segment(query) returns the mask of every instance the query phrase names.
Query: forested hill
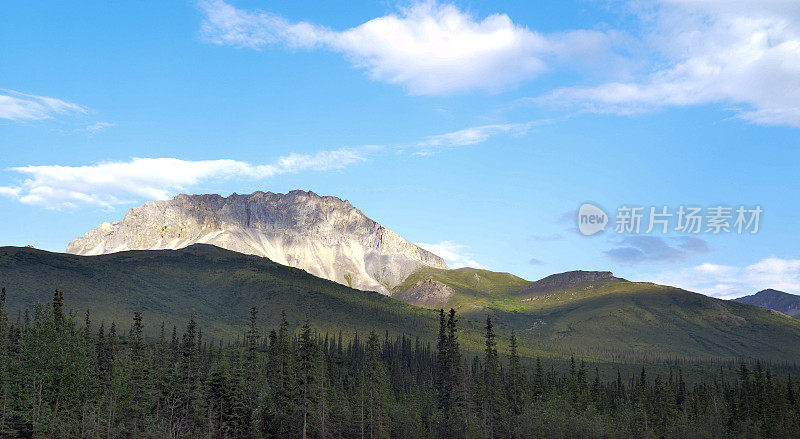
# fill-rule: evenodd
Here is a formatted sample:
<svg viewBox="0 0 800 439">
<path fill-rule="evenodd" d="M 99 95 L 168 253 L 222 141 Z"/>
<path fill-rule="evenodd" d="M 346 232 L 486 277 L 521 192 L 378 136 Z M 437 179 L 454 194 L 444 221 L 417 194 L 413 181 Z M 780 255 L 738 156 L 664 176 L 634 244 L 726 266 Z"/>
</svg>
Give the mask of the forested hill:
<svg viewBox="0 0 800 439">
<path fill-rule="evenodd" d="M 30 248 L 0 247 L 0 284 L 8 289 L 7 304 L 12 319 L 37 302 L 45 303 L 51 300 L 55 289 L 62 290 L 67 298 L 67 306 L 81 316 L 90 308 L 94 322 L 125 322 L 126 329 L 132 312 L 141 310 L 145 322 L 144 331 L 147 336 L 155 336 L 162 321 L 168 326 L 184 327 L 193 313 L 202 322 L 205 335 L 216 338 L 234 339 L 245 331 L 250 307 L 256 306 L 268 327 L 278 326 L 282 310 L 295 325 L 307 320 L 319 330 L 342 331 L 349 336 L 357 331 L 364 334 L 374 329 L 425 337 L 435 333 L 436 317 L 435 311 L 418 308 L 374 292 L 356 290 L 309 274 L 303 270 L 275 263 L 266 258 L 237 253 L 209 245 L 197 244 L 181 250 L 131 251 L 89 257 L 48 252 Z"/>
<path fill-rule="evenodd" d="M 431 341 L 437 324 L 436 311 L 417 307 L 374 292 L 357 290 L 263 258 L 199 244 L 179 250 L 130 251 L 94 256 L 81 256 L 54 253 L 28 248 L 0 247 L 0 284 L 8 289 L 8 308 L 13 321 L 36 303 L 50 302 L 55 288 L 64 291 L 67 306 L 81 316 L 90 308 L 93 322 L 129 322 L 132 311 L 141 311 L 146 336 L 156 336 L 161 323 L 184 328 L 193 312 L 207 337 L 230 340 L 244 335 L 249 309 L 255 306 L 267 327 L 278 326 L 283 310 L 295 329 L 306 320 L 321 332 L 342 333 L 349 337 L 375 330 Z M 709 360 L 746 358 L 795 363 L 800 356 L 800 321 L 776 312 L 655 284 L 606 279 L 570 287 L 521 292 L 515 287 L 524 281 L 506 275 L 474 270 L 435 271 L 437 283 L 451 284 L 456 300 L 451 304 L 461 317 L 463 349 L 471 353 L 482 351 L 481 329 L 487 314 L 495 320 L 502 346 L 513 329 L 520 340 L 519 354 L 530 360 L 538 355 L 567 358 L 573 353 L 596 361 L 636 363 L 665 362 L 676 358 Z M 478 275 L 482 290 L 469 290 Z"/>
</svg>

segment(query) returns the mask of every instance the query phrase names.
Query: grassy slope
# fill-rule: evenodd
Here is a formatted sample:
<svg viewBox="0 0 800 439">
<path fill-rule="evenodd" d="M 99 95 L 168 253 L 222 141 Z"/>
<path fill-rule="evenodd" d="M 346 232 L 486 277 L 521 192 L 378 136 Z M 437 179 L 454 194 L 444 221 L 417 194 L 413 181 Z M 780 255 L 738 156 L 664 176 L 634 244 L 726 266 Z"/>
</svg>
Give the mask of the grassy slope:
<svg viewBox="0 0 800 439">
<path fill-rule="evenodd" d="M 646 283 L 604 281 L 568 289 L 557 289 L 520 295 L 516 292 L 528 282 L 508 274 L 468 269 L 450 271 L 426 269 L 417 273 L 395 289 L 393 294 L 399 294 L 419 279 L 429 277 L 449 285 L 456 290 L 456 295 L 445 305 L 454 307 L 467 319 L 479 321 L 490 313 L 500 328 L 515 331 L 527 347 L 536 352 L 560 353 L 565 354 L 572 352 L 601 359 L 620 357 L 625 358 L 710 357 L 719 358 L 756 357 L 775 360 L 797 361 L 800 357 L 800 322 L 774 312 L 733 302 L 725 301 L 670 287 Z M 473 280 L 476 273 L 485 281 L 481 283 Z"/>
<path fill-rule="evenodd" d="M 440 306 L 446 309 L 453 308 L 460 312 L 476 309 L 486 306 L 501 307 L 505 301 L 507 305 L 513 305 L 513 294 L 531 282 L 508 273 L 502 273 L 479 269 L 467 268 L 448 270 L 427 267 L 416 272 L 410 276 L 402 283 L 392 290 L 392 297 L 403 293 L 420 280 L 430 278 L 437 280 L 453 288 L 456 292 L 452 299 Z"/>
</svg>

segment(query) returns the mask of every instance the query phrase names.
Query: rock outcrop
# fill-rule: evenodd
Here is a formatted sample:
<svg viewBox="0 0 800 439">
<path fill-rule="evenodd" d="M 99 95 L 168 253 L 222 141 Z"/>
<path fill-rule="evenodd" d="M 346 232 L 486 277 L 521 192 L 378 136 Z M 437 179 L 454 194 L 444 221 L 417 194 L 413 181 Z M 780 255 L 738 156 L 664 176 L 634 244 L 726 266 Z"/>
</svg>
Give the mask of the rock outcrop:
<svg viewBox="0 0 800 439">
<path fill-rule="evenodd" d="M 447 285 L 439 281 L 428 278 L 419 281 L 414 284 L 410 288 L 400 295 L 395 297 L 408 303 L 418 306 L 429 308 L 447 302 L 455 293 L 454 289 Z"/>
<path fill-rule="evenodd" d="M 417 246 L 370 219 L 348 202 L 335 197 L 320 196 L 312 192 L 292 191 L 287 194 L 264 193 L 259 191 L 248 195 L 233 194 L 226 198 L 216 194 L 198 195 L 179 195 L 170 200 L 148 202 L 127 212 L 123 220 L 103 224 L 71 242 L 65 252 L 80 255 L 95 255 L 130 250 L 180 249 L 196 243 L 211 244 L 234 251 L 266 257 L 278 263 L 304 269 L 312 274 L 360 289 L 375 290 L 385 294 L 422 266 L 448 268 L 443 259 Z"/>
</svg>

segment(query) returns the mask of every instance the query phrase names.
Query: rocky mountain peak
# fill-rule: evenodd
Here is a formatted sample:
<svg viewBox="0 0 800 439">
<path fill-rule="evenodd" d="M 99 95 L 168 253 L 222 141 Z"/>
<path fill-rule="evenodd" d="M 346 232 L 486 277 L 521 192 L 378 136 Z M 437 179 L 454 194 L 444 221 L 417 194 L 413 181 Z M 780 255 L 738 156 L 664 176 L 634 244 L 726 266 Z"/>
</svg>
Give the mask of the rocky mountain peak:
<svg viewBox="0 0 800 439">
<path fill-rule="evenodd" d="M 251 194 L 232 194 L 226 198 L 217 194 L 179 195 L 170 200 L 151 201 L 128 211 L 122 221 L 104 223 L 67 245 L 67 254 L 94 255 L 129 250 L 160 249 L 178 249 L 197 243 L 207 243 L 238 252 L 267 257 L 276 262 L 304 269 L 312 274 L 360 289 L 376 290 L 385 293 L 422 266 L 447 268 L 443 259 L 413 244 L 369 218 L 345 200 L 330 196 L 321 196 L 309 191 L 293 190 L 286 194 L 258 191 Z"/>
</svg>

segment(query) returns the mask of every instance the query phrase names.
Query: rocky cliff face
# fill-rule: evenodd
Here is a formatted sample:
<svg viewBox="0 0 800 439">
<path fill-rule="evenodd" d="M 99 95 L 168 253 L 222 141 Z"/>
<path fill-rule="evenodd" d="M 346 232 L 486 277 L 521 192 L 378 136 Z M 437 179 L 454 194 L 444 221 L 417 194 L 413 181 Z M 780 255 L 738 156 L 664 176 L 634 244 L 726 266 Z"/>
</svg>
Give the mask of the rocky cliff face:
<svg viewBox="0 0 800 439">
<path fill-rule="evenodd" d="M 238 252 L 263 256 L 282 264 L 304 269 L 312 274 L 360 289 L 375 290 L 385 294 L 409 275 L 423 266 L 447 268 L 443 259 L 411 243 L 367 217 L 348 202 L 335 197 L 323 197 L 311 192 L 293 191 L 286 194 L 257 192 L 247 195 L 234 194 L 226 198 L 216 195 L 179 195 L 171 200 L 149 202 L 128 211 L 123 220 L 102 224 L 69 244 L 65 252 L 81 255 L 94 255 L 129 250 L 178 249 L 197 243 L 207 243 Z"/>
</svg>

